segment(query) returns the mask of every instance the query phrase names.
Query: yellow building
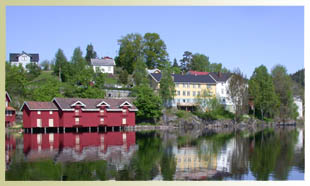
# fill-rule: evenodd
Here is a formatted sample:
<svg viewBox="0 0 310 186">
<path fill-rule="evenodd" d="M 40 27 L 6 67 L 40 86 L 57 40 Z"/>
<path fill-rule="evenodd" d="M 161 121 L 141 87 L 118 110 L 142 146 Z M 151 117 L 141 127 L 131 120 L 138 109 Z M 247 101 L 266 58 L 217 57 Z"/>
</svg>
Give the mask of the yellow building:
<svg viewBox="0 0 310 186">
<path fill-rule="evenodd" d="M 179 74 L 173 74 L 173 78 L 175 85 L 175 93 L 174 99 L 171 104 L 172 106 L 181 108 L 184 107 L 189 108 L 187 107 L 192 107 L 197 105 L 197 97 L 203 94 L 204 90 L 209 92 L 211 98 L 216 96 L 216 81 L 209 75 L 195 75 L 187 74 L 183 75 Z M 151 87 L 157 90 L 159 89 L 160 85 L 161 73 L 150 73 Z"/>
</svg>

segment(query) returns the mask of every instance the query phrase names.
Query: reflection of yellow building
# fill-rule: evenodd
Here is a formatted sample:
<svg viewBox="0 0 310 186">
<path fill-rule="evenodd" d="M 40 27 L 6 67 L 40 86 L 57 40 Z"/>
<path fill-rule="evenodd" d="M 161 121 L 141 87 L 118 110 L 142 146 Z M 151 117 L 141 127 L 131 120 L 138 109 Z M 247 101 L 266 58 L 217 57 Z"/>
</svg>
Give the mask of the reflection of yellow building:
<svg viewBox="0 0 310 186">
<path fill-rule="evenodd" d="M 176 180 L 189 179 L 202 179 L 213 176 L 216 172 L 217 161 L 217 157 L 216 154 L 205 155 L 202 157 L 199 156 L 198 151 L 195 147 L 186 147 L 178 149 L 175 153 L 176 165 L 176 171 L 175 178 Z"/>
<path fill-rule="evenodd" d="M 175 85 L 175 94 L 176 92 L 174 99 L 171 104 L 173 106 L 185 107 L 190 106 L 195 106 L 197 101 L 197 96 L 202 95 L 204 91 L 208 91 L 213 98 L 216 94 L 216 82 L 211 76 L 207 75 L 202 75 L 204 76 L 186 74 L 186 75 L 177 74 L 173 74 L 173 78 Z M 161 73 L 150 73 L 151 85 L 155 90 L 158 90 L 160 86 Z"/>
</svg>

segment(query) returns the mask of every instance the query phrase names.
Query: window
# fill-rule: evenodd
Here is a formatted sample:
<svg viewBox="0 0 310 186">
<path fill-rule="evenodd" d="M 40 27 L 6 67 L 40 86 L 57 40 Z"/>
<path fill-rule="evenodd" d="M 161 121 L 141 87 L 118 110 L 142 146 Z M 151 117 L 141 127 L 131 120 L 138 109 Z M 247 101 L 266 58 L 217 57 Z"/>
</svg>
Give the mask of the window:
<svg viewBox="0 0 310 186">
<path fill-rule="evenodd" d="M 37 119 L 37 127 L 42 127 L 42 119 Z"/>
<path fill-rule="evenodd" d="M 190 96 L 190 91 L 187 91 L 187 96 Z"/>
<path fill-rule="evenodd" d="M 100 118 L 100 123 L 103 124 L 104 122 L 104 118 Z"/>
<path fill-rule="evenodd" d="M 185 101 L 187 100 L 183 99 L 183 103 L 187 102 Z"/>
<path fill-rule="evenodd" d="M 76 109 L 75 112 L 78 113 L 80 111 Z"/>
<path fill-rule="evenodd" d="M 200 84 L 198 84 L 198 88 L 200 88 Z"/>
<path fill-rule="evenodd" d="M 183 92 L 183 96 L 186 96 L 186 92 L 184 90 Z"/>
<path fill-rule="evenodd" d="M 185 88 L 185 83 L 183 83 L 183 88 Z"/>
<path fill-rule="evenodd" d="M 177 84 L 176 82 L 175 87 L 178 88 L 179 86 L 178 82 Z"/>
<path fill-rule="evenodd" d="M 102 108 L 100 111 L 100 115 L 103 115 L 104 114 L 104 110 Z"/>
<path fill-rule="evenodd" d="M 187 87 L 188 88 L 190 88 L 190 84 L 188 82 Z"/>
<path fill-rule="evenodd" d="M 197 95 L 200 96 L 200 91 L 197 91 Z"/>
<path fill-rule="evenodd" d="M 79 124 L 79 118 L 77 118 L 79 117 L 75 118 L 75 124 Z"/>
<path fill-rule="evenodd" d="M 49 142 L 54 142 L 54 135 L 55 134 L 51 133 L 49 135 Z"/>
<path fill-rule="evenodd" d="M 49 127 L 53 127 L 54 126 L 53 123 L 54 125 L 53 119 L 49 119 Z"/>
<path fill-rule="evenodd" d="M 211 87 L 211 85 L 207 85 L 207 88 L 210 89 Z"/>
<path fill-rule="evenodd" d="M 221 93 L 224 94 L 224 89 L 221 89 Z"/>
<path fill-rule="evenodd" d="M 41 144 L 42 140 L 42 134 L 37 134 L 37 143 L 40 144 Z"/>
<path fill-rule="evenodd" d="M 37 111 L 37 114 L 40 115 L 41 113 L 41 111 Z"/>
<path fill-rule="evenodd" d="M 196 96 L 196 91 L 193 91 L 193 96 Z"/>
<path fill-rule="evenodd" d="M 126 118 L 123 118 L 122 120 L 122 124 L 126 124 Z"/>
<path fill-rule="evenodd" d="M 6 107 L 8 107 L 8 101 L 6 101 Z"/>
<path fill-rule="evenodd" d="M 196 84 L 193 84 L 193 88 L 196 88 Z"/>
<path fill-rule="evenodd" d="M 53 115 L 53 111 L 49 111 L 50 116 L 52 113 Z"/>
<path fill-rule="evenodd" d="M 177 95 L 180 96 L 180 91 L 177 91 Z"/>
<path fill-rule="evenodd" d="M 126 140 L 126 136 L 127 138 L 126 133 L 123 133 L 122 138 L 123 136 L 123 140 Z"/>
<path fill-rule="evenodd" d="M 108 70 L 109 71 L 111 71 L 111 67 L 109 65 Z"/>
</svg>

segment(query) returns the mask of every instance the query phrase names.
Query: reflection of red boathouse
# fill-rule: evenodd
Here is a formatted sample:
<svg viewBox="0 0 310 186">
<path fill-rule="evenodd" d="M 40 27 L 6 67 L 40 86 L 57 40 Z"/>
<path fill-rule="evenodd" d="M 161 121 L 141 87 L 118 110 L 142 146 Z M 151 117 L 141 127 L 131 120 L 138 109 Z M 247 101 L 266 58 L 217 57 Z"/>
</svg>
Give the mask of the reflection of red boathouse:
<svg viewBox="0 0 310 186">
<path fill-rule="evenodd" d="M 24 152 L 28 160 L 33 161 L 40 159 L 52 159 L 56 161 L 66 162 L 69 161 L 79 161 L 84 160 L 93 161 L 102 159 L 107 160 L 110 158 L 115 158 L 117 155 L 122 157 L 120 159 L 129 159 L 126 156 L 130 155 L 130 157 L 137 148 L 135 142 L 135 132 L 119 132 L 97 133 L 89 133 L 54 133 L 24 134 Z"/>
<path fill-rule="evenodd" d="M 8 93 L 6 91 L 6 96 L 5 105 L 6 103 L 5 112 L 5 122 L 6 126 L 10 126 L 14 124 L 15 123 L 15 119 L 16 115 L 15 110 L 14 108 L 10 106 L 10 102 L 12 101 Z"/>
<path fill-rule="evenodd" d="M 11 135 L 10 134 L 6 134 L 5 137 L 5 154 L 6 166 L 6 170 L 11 161 L 11 158 L 16 148 L 16 142 L 15 138 Z"/>
<path fill-rule="evenodd" d="M 63 128 L 82 127 L 97 127 L 101 126 L 112 127 L 116 126 L 120 127 L 127 126 L 135 126 L 135 113 L 137 109 L 129 100 L 125 99 L 97 99 L 75 98 L 55 98 L 50 102 L 40 102 L 28 101 L 24 103 L 21 109 L 23 112 L 23 124 L 24 128 L 38 128 L 59 127 Z"/>
</svg>

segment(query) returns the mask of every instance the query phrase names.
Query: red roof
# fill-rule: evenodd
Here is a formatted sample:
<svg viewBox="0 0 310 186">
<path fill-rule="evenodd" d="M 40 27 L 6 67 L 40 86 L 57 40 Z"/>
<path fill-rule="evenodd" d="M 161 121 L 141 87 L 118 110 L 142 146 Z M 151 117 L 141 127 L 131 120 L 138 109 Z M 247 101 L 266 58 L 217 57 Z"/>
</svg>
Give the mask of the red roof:
<svg viewBox="0 0 310 186">
<path fill-rule="evenodd" d="M 210 72 L 205 72 L 193 71 L 189 71 L 189 74 L 194 75 L 208 75 L 209 73 Z"/>
<path fill-rule="evenodd" d="M 15 109 L 14 108 L 9 106 L 10 107 L 6 107 L 6 110 L 10 110 L 15 111 Z"/>
<path fill-rule="evenodd" d="M 99 99 L 81 98 L 53 98 L 61 109 L 73 109 L 72 106 L 72 104 L 77 103 L 75 102 L 79 101 L 85 105 L 84 108 L 85 109 L 98 109 L 98 106 L 96 106 L 102 102 L 108 103 L 107 104 L 111 106 L 108 108 L 113 109 L 117 109 L 121 108 L 120 105 L 127 101 L 128 103 L 132 105 L 131 109 L 136 109 L 136 108 L 133 104 L 131 99 Z"/>
<path fill-rule="evenodd" d="M 23 106 L 26 105 L 27 105 L 27 107 L 31 110 L 58 110 L 58 109 L 55 104 L 54 104 L 51 102 L 45 102 L 29 101 L 25 101 Z"/>
</svg>

